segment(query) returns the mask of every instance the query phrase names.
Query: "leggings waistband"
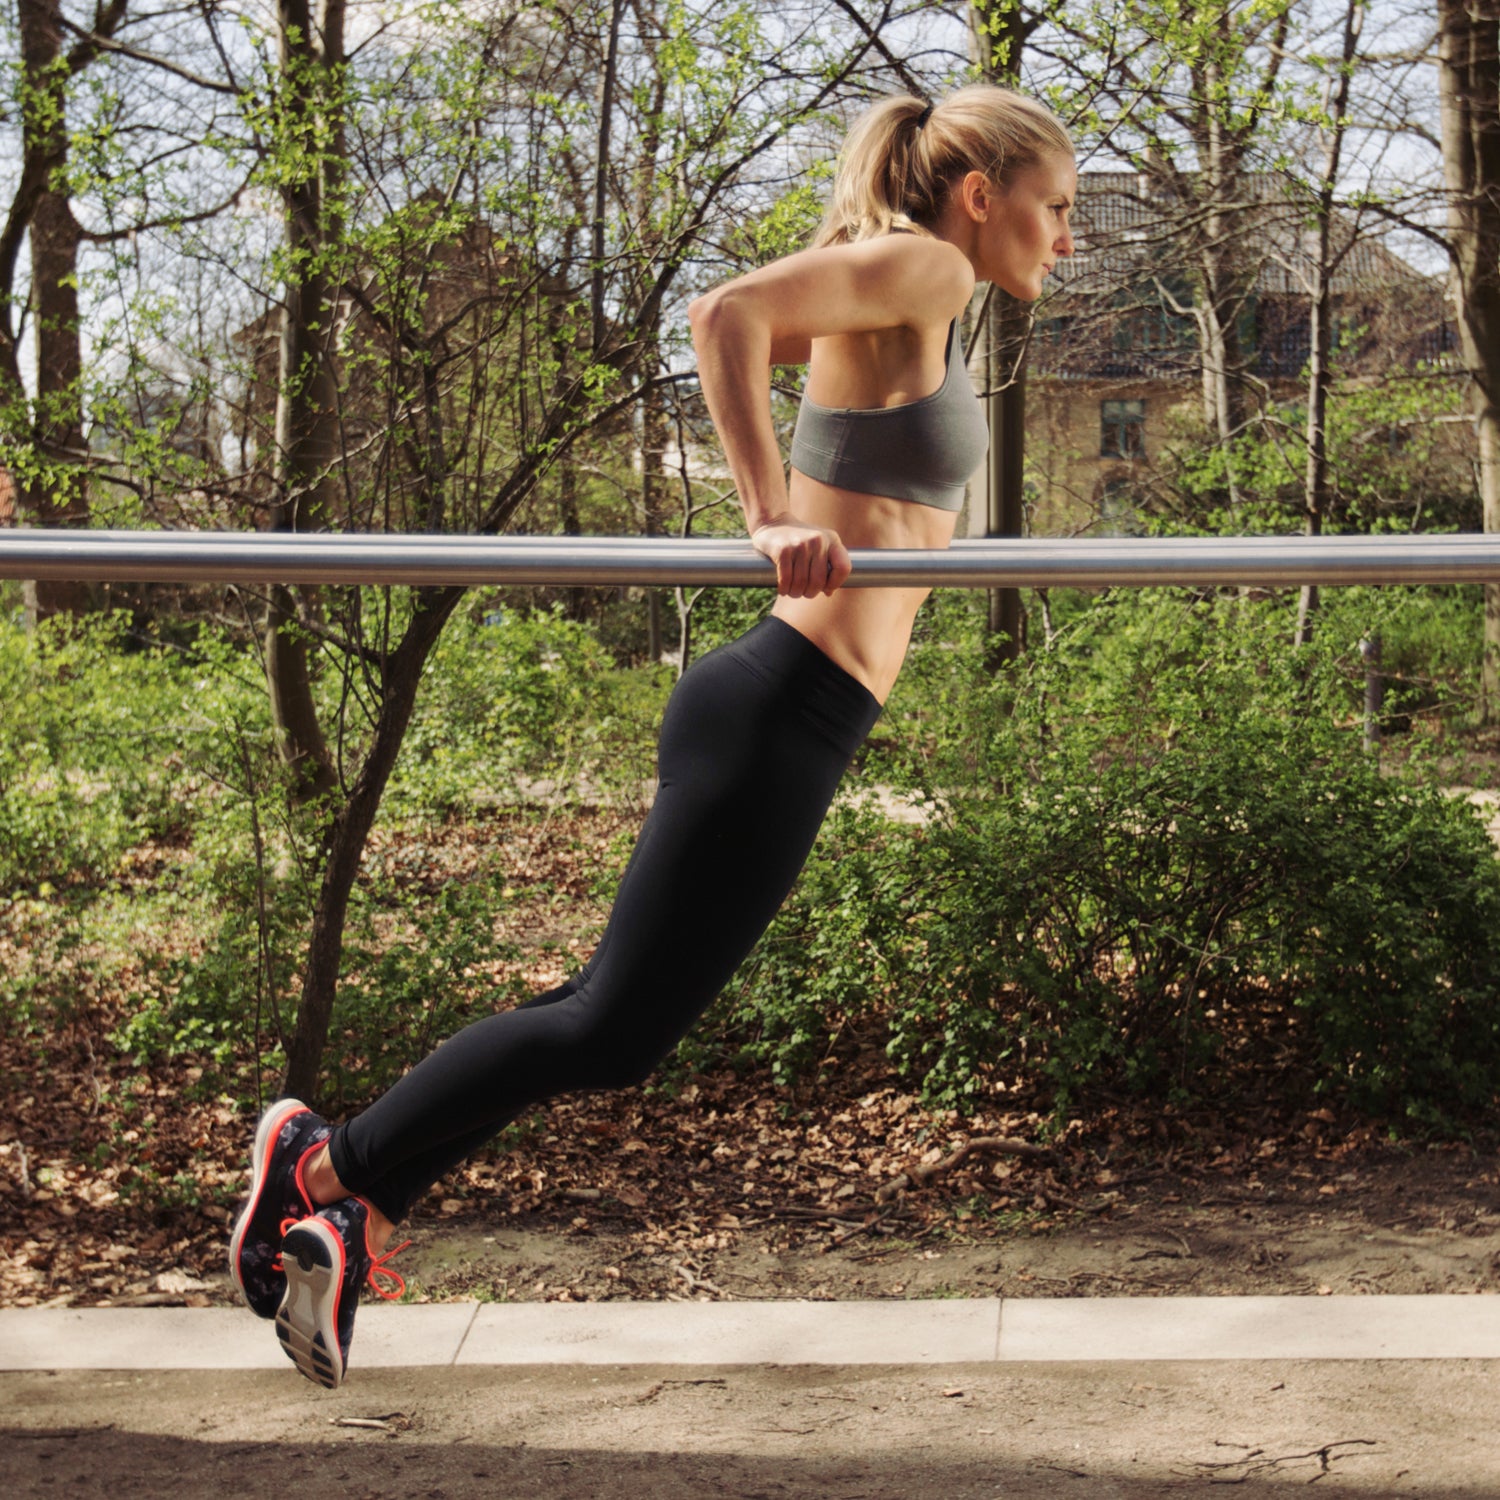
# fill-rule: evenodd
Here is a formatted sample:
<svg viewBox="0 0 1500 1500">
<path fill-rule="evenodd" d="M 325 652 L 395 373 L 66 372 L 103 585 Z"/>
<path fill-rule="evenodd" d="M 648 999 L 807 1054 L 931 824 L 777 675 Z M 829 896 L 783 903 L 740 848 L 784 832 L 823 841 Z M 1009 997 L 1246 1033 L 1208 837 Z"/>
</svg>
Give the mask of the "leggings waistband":
<svg viewBox="0 0 1500 1500">
<path fill-rule="evenodd" d="M 718 650 L 764 681 L 778 687 L 849 758 L 855 754 L 880 716 L 882 705 L 868 688 L 802 633 L 775 616 L 766 616 L 746 633 Z"/>
</svg>

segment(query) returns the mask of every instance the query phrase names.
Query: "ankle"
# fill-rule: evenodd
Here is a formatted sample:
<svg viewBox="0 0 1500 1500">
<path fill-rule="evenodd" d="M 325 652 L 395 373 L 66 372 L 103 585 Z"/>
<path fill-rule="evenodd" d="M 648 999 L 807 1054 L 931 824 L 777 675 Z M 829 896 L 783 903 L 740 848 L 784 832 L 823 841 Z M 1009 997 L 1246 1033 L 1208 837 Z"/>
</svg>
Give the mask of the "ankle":
<svg viewBox="0 0 1500 1500">
<path fill-rule="evenodd" d="M 383 1253 L 394 1233 L 395 1225 L 375 1206 L 365 1199 L 368 1215 L 366 1231 L 367 1243 L 373 1256 L 378 1257 Z"/>
<path fill-rule="evenodd" d="M 332 1164 L 329 1150 L 325 1144 L 308 1163 L 303 1174 L 303 1182 L 309 1199 L 315 1207 L 323 1207 L 352 1195 L 338 1177 Z"/>
<path fill-rule="evenodd" d="M 355 1196 L 340 1180 L 331 1162 L 331 1154 L 325 1144 L 307 1164 L 303 1173 L 303 1182 L 308 1196 L 315 1207 L 322 1207 Z M 360 1197 L 367 1210 L 366 1236 L 368 1247 L 373 1255 L 380 1256 L 393 1236 L 395 1225 L 368 1199 Z"/>
</svg>

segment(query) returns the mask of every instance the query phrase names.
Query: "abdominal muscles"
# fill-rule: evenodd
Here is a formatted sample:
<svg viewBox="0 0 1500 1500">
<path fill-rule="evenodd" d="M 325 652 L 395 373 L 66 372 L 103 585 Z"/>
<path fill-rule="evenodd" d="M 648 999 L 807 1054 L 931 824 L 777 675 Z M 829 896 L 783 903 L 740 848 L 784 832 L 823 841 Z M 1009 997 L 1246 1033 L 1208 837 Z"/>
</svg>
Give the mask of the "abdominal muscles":
<svg viewBox="0 0 1500 1500">
<path fill-rule="evenodd" d="M 887 698 L 904 660 L 916 612 L 930 590 L 923 588 L 853 588 L 846 586 L 833 595 L 804 599 L 780 598 L 772 612 L 805 635 L 867 687 L 881 702 Z M 806 522 L 834 529 L 851 550 L 870 548 L 945 549 L 952 540 L 957 514 L 925 505 L 838 489 L 811 479 L 795 470 L 791 470 L 790 505 L 793 513 Z"/>
</svg>

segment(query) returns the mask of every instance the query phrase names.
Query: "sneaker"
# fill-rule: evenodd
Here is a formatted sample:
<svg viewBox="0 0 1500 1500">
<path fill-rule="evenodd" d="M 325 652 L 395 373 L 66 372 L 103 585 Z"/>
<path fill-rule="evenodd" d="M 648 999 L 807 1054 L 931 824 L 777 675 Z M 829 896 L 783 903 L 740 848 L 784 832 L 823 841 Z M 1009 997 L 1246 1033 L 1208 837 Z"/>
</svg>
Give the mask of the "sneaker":
<svg viewBox="0 0 1500 1500">
<path fill-rule="evenodd" d="M 316 1212 L 303 1184 L 305 1165 L 331 1134 L 331 1126 L 298 1100 L 289 1098 L 273 1103 L 261 1116 L 252 1151 L 250 1192 L 230 1239 L 229 1259 L 232 1275 L 247 1305 L 261 1318 L 274 1318 L 286 1290 L 281 1249 L 284 1232 L 294 1223 Z"/>
<path fill-rule="evenodd" d="M 378 1257 L 371 1251 L 368 1238 L 369 1204 L 354 1196 L 325 1207 L 289 1229 L 282 1245 L 287 1289 L 275 1317 L 278 1337 L 286 1353 L 305 1377 L 332 1390 L 340 1385 L 346 1370 L 358 1298 L 365 1281 L 382 1299 L 397 1300 L 405 1291 L 405 1281 L 385 1263 L 407 1245 L 409 1240 Z M 382 1277 L 392 1284 L 389 1288 L 381 1284 Z"/>
</svg>

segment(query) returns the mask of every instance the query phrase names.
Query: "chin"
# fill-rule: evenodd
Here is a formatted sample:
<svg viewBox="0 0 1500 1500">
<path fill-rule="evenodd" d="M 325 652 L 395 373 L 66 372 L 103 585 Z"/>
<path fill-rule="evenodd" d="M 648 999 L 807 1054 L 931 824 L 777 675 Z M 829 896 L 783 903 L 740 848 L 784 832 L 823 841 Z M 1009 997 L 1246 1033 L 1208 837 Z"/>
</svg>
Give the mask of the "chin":
<svg viewBox="0 0 1500 1500">
<path fill-rule="evenodd" d="M 1038 300 L 1042 294 L 1045 275 L 1038 277 L 1035 282 L 1020 282 L 1009 277 L 994 279 L 994 285 L 1019 300 L 1030 302 Z"/>
</svg>

